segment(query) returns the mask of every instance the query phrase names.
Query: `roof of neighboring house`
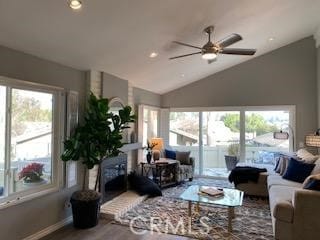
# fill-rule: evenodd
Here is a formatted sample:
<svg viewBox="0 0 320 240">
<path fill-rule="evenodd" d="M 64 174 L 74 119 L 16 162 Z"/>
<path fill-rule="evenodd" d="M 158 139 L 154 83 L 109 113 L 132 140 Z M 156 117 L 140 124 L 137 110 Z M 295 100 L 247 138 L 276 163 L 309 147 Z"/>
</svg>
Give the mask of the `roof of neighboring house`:
<svg viewBox="0 0 320 240">
<path fill-rule="evenodd" d="M 273 133 L 271 132 L 269 133 L 263 134 L 258 136 L 253 139 L 254 142 L 265 145 L 274 146 L 287 145 L 287 140 L 274 139 L 273 137 Z"/>
</svg>

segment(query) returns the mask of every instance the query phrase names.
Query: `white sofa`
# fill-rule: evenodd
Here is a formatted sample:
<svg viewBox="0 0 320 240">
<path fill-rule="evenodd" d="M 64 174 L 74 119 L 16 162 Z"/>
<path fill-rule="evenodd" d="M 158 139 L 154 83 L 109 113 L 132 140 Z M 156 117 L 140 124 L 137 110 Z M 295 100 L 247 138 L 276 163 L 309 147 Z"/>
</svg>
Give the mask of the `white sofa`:
<svg viewBox="0 0 320 240">
<path fill-rule="evenodd" d="M 302 183 L 295 182 L 284 179 L 269 166 L 257 164 L 252 165 L 260 168 L 264 167 L 267 168 L 268 172 L 260 173 L 258 183 L 249 182 L 249 183 L 238 184 L 235 188 L 242 190 L 247 194 L 266 197 L 269 196 L 270 208 L 274 234 L 276 240 L 313 240 L 320 239 L 320 192 L 318 191 L 306 190 L 302 188 Z M 320 174 L 320 159 L 315 162 L 316 165 L 311 174 Z"/>
<path fill-rule="evenodd" d="M 302 189 L 302 185 L 303 184 L 283 179 L 279 174 L 275 173 L 269 175 L 267 179 L 271 214 L 275 239 L 280 240 L 313 240 L 320 239 L 320 191 L 315 191 Z M 316 164 L 320 164 L 320 162 Z"/>
</svg>

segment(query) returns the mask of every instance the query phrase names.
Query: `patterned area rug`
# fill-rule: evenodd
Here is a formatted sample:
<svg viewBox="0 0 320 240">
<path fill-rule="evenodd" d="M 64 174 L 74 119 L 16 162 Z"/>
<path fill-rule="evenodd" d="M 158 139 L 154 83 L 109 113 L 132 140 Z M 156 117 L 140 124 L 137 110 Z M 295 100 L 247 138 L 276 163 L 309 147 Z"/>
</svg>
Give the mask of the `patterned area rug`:
<svg viewBox="0 0 320 240">
<path fill-rule="evenodd" d="M 192 182 L 186 182 L 178 186 L 163 190 L 163 197 L 150 198 L 140 204 L 117 219 L 117 223 L 133 227 L 142 230 L 137 232 L 148 230 L 200 239 L 235 239 L 262 240 L 273 239 L 271 218 L 269 208 L 268 201 L 264 199 L 245 197 L 242 206 L 235 208 L 235 219 L 233 219 L 233 231 L 230 235 L 227 230 L 228 220 L 226 208 L 201 203 L 199 212 L 193 210 L 193 213 L 190 224 L 188 216 L 188 206 L 187 202 L 183 201 L 178 198 L 183 191 L 189 186 L 194 184 L 233 188 L 231 184 L 225 180 L 205 179 L 196 179 Z"/>
</svg>

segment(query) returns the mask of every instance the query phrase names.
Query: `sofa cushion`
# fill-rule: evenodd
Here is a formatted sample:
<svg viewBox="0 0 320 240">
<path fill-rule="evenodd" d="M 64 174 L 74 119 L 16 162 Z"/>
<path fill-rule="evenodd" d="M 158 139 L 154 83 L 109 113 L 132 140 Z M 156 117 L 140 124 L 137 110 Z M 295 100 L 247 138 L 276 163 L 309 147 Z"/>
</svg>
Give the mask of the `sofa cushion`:
<svg viewBox="0 0 320 240">
<path fill-rule="evenodd" d="M 293 158 L 292 157 L 289 161 L 289 163 L 286 171 L 283 177 L 285 179 L 302 183 L 311 173 L 315 165 L 316 164 L 310 164 L 299 161 Z"/>
<path fill-rule="evenodd" d="M 301 188 L 302 186 L 302 184 L 300 183 L 288 180 L 282 178 L 282 176 L 278 175 L 269 175 L 267 180 L 268 188 L 270 189 L 271 186 L 285 186 Z"/>
<path fill-rule="evenodd" d="M 190 151 L 186 152 L 184 152 L 176 151 L 176 160 L 180 161 L 180 164 L 183 165 L 189 165 L 191 164 L 190 157 Z"/>
</svg>

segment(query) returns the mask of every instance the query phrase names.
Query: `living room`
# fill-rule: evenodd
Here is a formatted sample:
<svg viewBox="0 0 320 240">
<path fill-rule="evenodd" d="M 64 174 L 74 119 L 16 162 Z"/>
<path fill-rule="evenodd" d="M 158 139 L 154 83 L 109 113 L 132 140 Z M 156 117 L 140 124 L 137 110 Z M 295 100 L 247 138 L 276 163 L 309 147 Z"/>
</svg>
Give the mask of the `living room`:
<svg viewBox="0 0 320 240">
<path fill-rule="evenodd" d="M 279 1 L 221 1 L 171 0 L 158 2 L 145 0 L 133 1 L 57 1 L 41 0 L 30 1 L 6 0 L 0 2 L 0 102 L 2 107 L 0 114 L 0 239 L 153 239 L 315 239 L 319 234 L 319 223 L 307 214 L 316 215 L 320 209 L 315 206 L 319 198 L 316 190 L 301 190 L 311 194 L 312 199 L 296 209 L 291 195 L 304 186 L 301 181 L 290 183 L 278 175 L 284 175 L 291 161 L 291 154 L 304 160 L 310 157 L 315 165 L 318 154 L 317 143 L 306 141 L 309 137 L 317 139 L 316 132 L 320 125 L 320 89 L 320 18 L 318 12 L 320 1 L 283 0 Z M 78 161 L 62 161 L 61 156 L 67 147 L 63 143 L 72 136 L 78 124 L 83 127 L 87 122 L 90 91 L 99 99 L 108 99 L 110 113 L 129 105 L 135 117 L 128 120 L 129 129 L 121 130 L 121 143 L 128 143 L 120 149 L 125 153 L 125 174 L 135 171 L 140 178 L 143 163 L 148 167 L 146 142 L 160 140 L 154 148 L 150 168 L 155 167 L 154 161 L 157 148 L 161 146 L 161 159 L 171 154 L 188 152 L 193 162 L 182 164 L 175 159 L 173 164 L 184 166 L 183 177 L 166 187 L 155 181 L 163 196 L 151 197 L 131 190 L 124 192 L 132 197 L 132 202 L 121 203 L 119 195 L 108 200 L 108 192 L 104 197 L 98 225 L 88 229 L 73 228 L 74 212 L 70 200 L 73 193 L 88 188 L 93 189 L 105 180 L 98 178 L 100 159 L 95 167 Z M 234 166 L 229 169 L 225 155 L 237 155 L 237 166 L 263 163 L 273 170 L 281 152 L 281 159 L 290 156 L 287 164 L 281 163 L 283 169 L 275 178 L 260 173 L 257 185 L 235 185 L 227 179 Z M 234 205 L 205 203 L 190 197 L 187 191 L 196 186 L 206 186 L 224 189 L 225 198 L 237 193 L 241 198 L 231 197 Z M 152 227 L 148 223 L 155 218 L 168 218 L 172 226 L 180 226 L 180 217 L 191 222 L 189 230 L 169 227 L 159 223 Z M 103 214 L 107 202 L 113 202 L 118 201 L 121 212 L 116 220 L 107 219 Z M 210 48 L 201 47 L 208 41 L 208 32 L 214 46 Z M 222 42 L 229 38 L 234 42 L 224 49 Z M 33 180 L 28 171 L 40 173 Z M 207 58 L 213 53 L 215 61 L 208 63 Z M 194 55 L 170 59 L 178 56 L 198 52 Z M 163 164 L 166 174 L 169 170 L 169 163 Z M 144 220 L 134 221 L 141 213 Z M 316 166 L 307 175 L 315 175 Z M 305 153 L 300 149 L 307 149 L 312 156 Z M 100 186 L 100 195 L 106 189 Z M 206 234 L 205 223 L 210 228 Z M 148 176 L 155 175 L 154 169 Z"/>
</svg>

